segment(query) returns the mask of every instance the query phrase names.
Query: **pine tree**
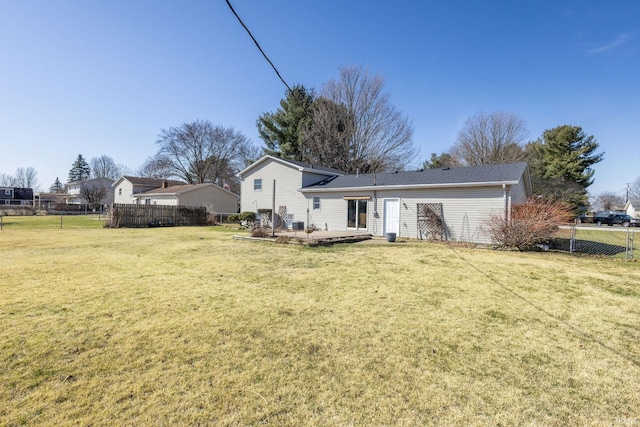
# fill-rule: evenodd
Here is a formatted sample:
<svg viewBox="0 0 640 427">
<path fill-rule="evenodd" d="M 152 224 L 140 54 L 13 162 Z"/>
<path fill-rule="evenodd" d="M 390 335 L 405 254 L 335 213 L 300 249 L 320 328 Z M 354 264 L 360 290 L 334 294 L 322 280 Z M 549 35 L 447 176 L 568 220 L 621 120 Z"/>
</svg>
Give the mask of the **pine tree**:
<svg viewBox="0 0 640 427">
<path fill-rule="evenodd" d="M 64 186 L 61 182 L 57 176 L 55 181 L 51 186 L 49 190 L 50 193 L 57 193 L 59 194 L 64 192 Z"/>
<path fill-rule="evenodd" d="M 266 146 L 264 152 L 271 155 L 294 160 L 303 160 L 302 131 L 310 119 L 311 108 L 315 95 L 314 91 L 297 84 L 280 102 L 280 108 L 274 113 L 265 113 L 260 116 L 257 122 L 258 131 Z"/>
<path fill-rule="evenodd" d="M 541 140 L 530 143 L 526 148 L 535 193 L 547 198 L 563 201 L 576 210 L 580 210 L 588 205 L 587 189 L 593 182 L 594 171 L 591 167 L 603 159 L 604 153 L 595 153 L 599 146 L 594 136 L 587 136 L 579 126 L 562 125 L 545 131 Z"/>
<path fill-rule="evenodd" d="M 69 171 L 68 182 L 78 182 L 83 181 L 89 178 L 91 170 L 89 165 L 82 155 L 83 154 L 79 154 L 77 158 L 73 164 L 71 170 Z"/>
</svg>

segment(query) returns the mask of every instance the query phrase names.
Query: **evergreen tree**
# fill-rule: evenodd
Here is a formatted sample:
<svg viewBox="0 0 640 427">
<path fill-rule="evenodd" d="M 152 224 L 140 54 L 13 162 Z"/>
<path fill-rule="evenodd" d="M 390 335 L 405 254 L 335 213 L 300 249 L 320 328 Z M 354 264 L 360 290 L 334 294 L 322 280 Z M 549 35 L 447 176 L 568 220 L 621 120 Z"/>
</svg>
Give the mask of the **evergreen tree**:
<svg viewBox="0 0 640 427">
<path fill-rule="evenodd" d="M 588 206 L 587 188 L 593 183 L 594 171 L 591 167 L 603 159 L 604 153 L 596 153 L 599 146 L 593 135 L 587 136 L 579 126 L 564 125 L 544 131 L 542 138 L 527 145 L 526 149 L 527 157 L 530 166 L 534 193 L 544 197 L 564 202 L 577 211 Z"/>
<path fill-rule="evenodd" d="M 80 153 L 70 169 L 68 178 L 68 182 L 78 182 L 86 180 L 90 177 L 91 170 L 89 165 L 82 155 Z"/>
<path fill-rule="evenodd" d="M 280 108 L 274 113 L 264 113 L 257 120 L 258 131 L 265 144 L 264 152 L 271 155 L 294 160 L 303 160 L 303 140 L 302 135 L 303 131 L 310 121 L 311 107 L 315 97 L 314 91 L 297 84 L 280 102 Z"/>
<path fill-rule="evenodd" d="M 64 186 L 61 182 L 57 176 L 55 181 L 51 186 L 49 190 L 50 193 L 57 193 L 59 194 L 64 192 Z"/>
<path fill-rule="evenodd" d="M 449 153 L 444 152 L 439 155 L 435 153 L 431 153 L 430 159 L 424 161 L 422 167 L 424 169 L 432 169 L 452 167 L 457 167 L 461 165 L 456 158 Z"/>
</svg>

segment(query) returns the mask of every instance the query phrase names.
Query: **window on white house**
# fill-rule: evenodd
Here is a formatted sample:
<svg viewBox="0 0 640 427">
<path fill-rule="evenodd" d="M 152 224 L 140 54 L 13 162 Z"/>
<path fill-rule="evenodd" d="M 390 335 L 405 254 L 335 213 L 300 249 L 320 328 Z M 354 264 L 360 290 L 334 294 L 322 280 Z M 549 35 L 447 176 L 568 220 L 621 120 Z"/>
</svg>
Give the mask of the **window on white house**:
<svg viewBox="0 0 640 427">
<path fill-rule="evenodd" d="M 118 194 L 121 195 L 122 195 L 122 188 L 119 188 L 118 190 Z"/>
<path fill-rule="evenodd" d="M 151 200 L 149 199 L 145 199 L 145 203 L 146 205 L 150 205 Z"/>
<path fill-rule="evenodd" d="M 318 196 L 314 196 L 313 199 L 313 210 L 319 210 L 320 208 L 320 197 Z"/>
<path fill-rule="evenodd" d="M 254 179 L 254 191 L 261 191 L 262 189 L 262 179 Z"/>
</svg>

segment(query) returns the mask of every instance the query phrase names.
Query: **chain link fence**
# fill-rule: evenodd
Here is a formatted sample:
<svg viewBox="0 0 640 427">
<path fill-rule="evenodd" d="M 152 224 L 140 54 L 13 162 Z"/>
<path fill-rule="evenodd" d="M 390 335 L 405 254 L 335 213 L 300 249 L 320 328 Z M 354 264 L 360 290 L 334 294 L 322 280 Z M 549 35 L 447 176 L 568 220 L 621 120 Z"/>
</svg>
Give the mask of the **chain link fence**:
<svg viewBox="0 0 640 427">
<path fill-rule="evenodd" d="M 637 259 L 640 255 L 640 240 L 636 241 L 635 236 L 637 231 L 640 237 L 640 231 L 632 227 L 604 226 L 574 226 L 562 227 L 558 232 L 552 243 L 553 249 L 564 250 L 573 254 L 585 254 L 609 256 L 629 260 Z"/>
</svg>

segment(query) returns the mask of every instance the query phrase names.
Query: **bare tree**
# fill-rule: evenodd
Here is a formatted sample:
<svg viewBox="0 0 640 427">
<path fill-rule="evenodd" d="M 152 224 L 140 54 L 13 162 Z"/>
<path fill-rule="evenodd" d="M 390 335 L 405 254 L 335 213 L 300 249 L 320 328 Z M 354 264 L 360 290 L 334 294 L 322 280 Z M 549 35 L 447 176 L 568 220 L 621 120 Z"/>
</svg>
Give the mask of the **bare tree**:
<svg viewBox="0 0 640 427">
<path fill-rule="evenodd" d="M 102 204 L 102 202 L 107 193 L 107 190 L 105 186 L 101 184 L 91 183 L 84 183 L 81 187 L 80 194 L 87 202 L 90 205 L 95 209 L 99 209 Z"/>
<path fill-rule="evenodd" d="M 15 185 L 16 187 L 37 189 L 40 185 L 37 177 L 37 171 L 32 167 L 22 168 L 24 167 L 19 167 L 15 173 Z"/>
<path fill-rule="evenodd" d="M 235 173 L 242 169 L 246 156 L 250 149 L 252 143 L 241 133 L 231 128 L 226 128 L 218 125 L 214 126 L 209 121 L 197 121 L 190 123 L 185 123 L 178 127 L 162 130 L 157 142 L 160 148 L 155 161 L 171 170 L 171 175 L 193 184 L 208 182 L 218 183 L 222 180 L 229 181 L 236 181 Z"/>
<path fill-rule="evenodd" d="M 489 114 L 480 113 L 468 118 L 457 136 L 456 141 L 450 152 L 451 155 L 464 165 L 470 166 L 505 163 L 523 161 L 525 157 L 525 153 L 522 144 L 528 133 L 525 122 L 517 114 L 502 112 L 494 112 Z"/>
<path fill-rule="evenodd" d="M 640 177 L 639 177 L 629 186 L 628 197 L 630 199 L 640 199 Z"/>
<path fill-rule="evenodd" d="M 254 145 L 249 145 L 244 153 L 243 167 L 247 167 L 262 157 L 265 153 L 263 149 L 259 147 Z"/>
<path fill-rule="evenodd" d="M 119 177 L 128 173 L 128 168 L 124 165 L 120 164 L 116 164 L 112 158 L 106 155 L 101 155 L 103 156 L 91 158 L 90 164 L 91 174 L 92 178 L 108 178 L 114 180 L 118 179 Z"/>
<path fill-rule="evenodd" d="M 595 195 L 593 202 L 593 206 L 594 210 L 609 210 L 622 209 L 625 203 L 625 199 L 621 196 L 612 192 L 606 191 Z"/>
<path fill-rule="evenodd" d="M 15 176 L 8 174 L 4 173 L 0 173 L 0 186 L 11 187 L 15 187 L 15 185 L 16 181 Z"/>
<path fill-rule="evenodd" d="M 322 130 L 316 130 L 317 134 L 335 138 L 331 147 L 333 155 L 350 159 L 342 169 L 346 172 L 379 172 L 377 171 L 404 169 L 415 160 L 415 150 L 413 146 L 413 126 L 410 120 L 399 112 L 391 105 L 389 94 L 383 92 L 384 79 L 378 75 L 370 75 L 368 71 L 358 67 L 345 67 L 340 69 L 340 79 L 329 81 L 323 88 L 322 97 L 334 104 L 323 102 L 317 106 L 315 126 L 320 126 L 323 122 L 331 128 Z M 345 129 L 340 130 L 340 121 L 336 122 L 334 115 L 344 110 L 345 117 L 341 119 Z"/>
<path fill-rule="evenodd" d="M 303 130 L 303 137 L 305 144 L 302 150 L 304 161 L 330 167 L 346 172 L 353 168 L 350 146 L 354 131 L 354 126 L 352 118 L 344 105 L 338 104 L 324 97 L 320 97 L 315 100 L 311 110 L 311 121 L 308 127 Z"/>
<path fill-rule="evenodd" d="M 158 179 L 167 179 L 171 177 L 173 173 L 173 171 L 170 166 L 166 163 L 164 159 L 158 156 L 156 156 L 147 158 L 143 164 L 135 171 L 136 175 L 142 177 Z"/>
</svg>

